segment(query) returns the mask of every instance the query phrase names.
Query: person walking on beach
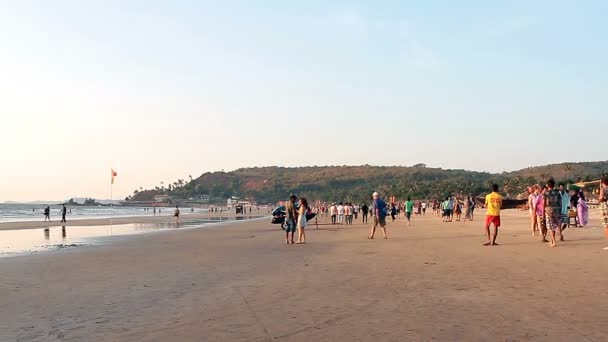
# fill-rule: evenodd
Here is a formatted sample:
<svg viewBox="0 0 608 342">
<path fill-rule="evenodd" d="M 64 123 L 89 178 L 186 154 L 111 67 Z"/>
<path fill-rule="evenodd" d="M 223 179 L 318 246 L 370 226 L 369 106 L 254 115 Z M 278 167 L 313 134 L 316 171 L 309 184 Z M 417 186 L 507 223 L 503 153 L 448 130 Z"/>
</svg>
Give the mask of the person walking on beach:
<svg viewBox="0 0 608 342">
<path fill-rule="evenodd" d="M 356 204 L 354 204 L 353 207 L 354 220 L 356 221 L 357 220 L 360 209 L 358 205 Z M 352 225 L 352 222 L 351 223 Z"/>
<path fill-rule="evenodd" d="M 470 217 L 470 210 L 471 212 L 470 206 L 471 204 L 470 197 L 467 196 L 465 200 L 464 201 L 464 215 L 463 222 L 466 222 Z"/>
<path fill-rule="evenodd" d="M 405 214 L 408 224 L 408 226 L 411 226 L 411 218 L 414 207 L 414 202 L 410 199 L 412 198 L 408 197 L 406 202 L 405 203 Z"/>
<path fill-rule="evenodd" d="M 386 203 L 380 198 L 378 193 L 374 192 L 372 195 L 373 200 L 372 205 L 372 212 L 374 213 L 373 224 L 368 239 L 373 239 L 378 225 L 382 228 L 384 237 L 384 239 L 388 239 L 386 228 L 386 222 L 387 210 Z"/>
<path fill-rule="evenodd" d="M 289 200 L 285 205 L 286 211 L 285 222 L 286 240 L 286 244 L 294 244 L 294 236 L 296 229 L 296 222 L 298 215 L 295 204 L 297 199 L 297 195 L 291 195 Z"/>
<path fill-rule="evenodd" d="M 580 225 L 583 227 L 587 226 L 588 222 L 589 215 L 587 201 L 586 203 L 586 198 L 583 191 L 581 189 L 579 196 L 579 198 L 577 206 L 577 214 L 579 221 Z"/>
<path fill-rule="evenodd" d="M 536 196 L 534 204 L 534 208 L 537 218 L 537 220 L 541 236 L 542 236 L 541 241 L 544 242 L 550 242 L 546 238 L 548 232 L 545 215 L 545 211 L 544 196 L 546 189 L 544 186 L 541 190 L 541 186 L 537 186 L 535 192 L 537 196 Z"/>
<path fill-rule="evenodd" d="M 608 239 L 608 175 L 601 178 L 599 196 L 600 208 L 601 222 L 604 227 L 605 238 Z M 608 247 L 603 248 L 608 250 Z"/>
<path fill-rule="evenodd" d="M 451 198 L 451 196 L 448 196 L 444 202 L 443 205 L 443 209 L 444 215 L 443 222 L 452 222 L 452 218 L 453 212 L 452 213 L 453 207 L 453 202 Z"/>
<path fill-rule="evenodd" d="M 306 215 L 309 209 L 308 201 L 304 198 L 300 199 L 299 213 L 297 222 L 298 234 L 298 238 L 296 244 L 302 244 L 306 243 L 305 230 L 307 223 Z"/>
<path fill-rule="evenodd" d="M 426 210 L 428 205 L 426 200 L 424 201 L 423 201 L 421 205 L 422 209 L 422 215 L 425 216 L 426 214 Z"/>
<path fill-rule="evenodd" d="M 487 209 L 485 227 L 485 229 L 488 240 L 483 246 L 490 246 L 498 245 L 496 241 L 499 229 L 501 225 L 500 215 L 500 211 L 502 207 L 502 196 L 498 192 L 499 189 L 497 184 L 492 184 L 492 192 L 486 196 L 485 201 L 485 205 Z M 491 238 L 490 231 L 490 225 L 494 225 L 493 235 Z"/>
<path fill-rule="evenodd" d="M 345 217 L 345 223 L 346 225 L 350 225 L 352 224 L 353 210 L 351 203 L 346 203 L 344 207 Z"/>
<path fill-rule="evenodd" d="M 536 186 L 533 186 L 528 189 L 529 194 L 527 203 L 529 208 L 530 224 L 532 232 L 532 236 L 536 236 L 537 231 L 539 231 L 538 217 L 536 214 L 536 209 L 537 199 L 539 195 L 536 192 Z"/>
<path fill-rule="evenodd" d="M 334 225 L 336 224 L 337 216 L 337 208 L 335 204 L 336 203 L 331 203 L 333 204 L 329 207 L 329 211 L 331 219 L 332 225 Z"/>
<path fill-rule="evenodd" d="M 48 205 L 44 210 L 44 221 L 46 222 L 48 222 L 46 221 L 51 222 L 50 215 L 50 208 Z"/>
<path fill-rule="evenodd" d="M 368 222 L 368 217 L 369 209 L 368 205 L 364 203 L 364 204 L 361 205 L 362 221 L 363 224 L 367 224 Z"/>
<path fill-rule="evenodd" d="M 559 185 L 559 193 L 561 197 L 561 209 L 560 207 L 561 215 L 561 229 L 562 233 L 568 226 L 569 218 L 569 211 L 570 207 L 571 203 L 571 198 L 569 194 L 565 189 L 565 185 L 561 182 Z M 576 208 L 576 203 L 571 207 L 572 208 Z"/>
<path fill-rule="evenodd" d="M 65 204 L 62 205 L 61 214 L 62 217 L 61 222 L 63 223 L 67 222 L 66 221 L 67 208 L 66 208 Z"/>
<path fill-rule="evenodd" d="M 560 235 L 560 240 L 564 241 L 563 240 L 563 236 L 561 236 L 561 223 L 562 197 L 558 190 L 555 187 L 555 182 L 553 179 L 549 179 L 547 183 L 547 190 L 544 195 L 545 215 L 547 228 L 551 230 L 551 239 L 550 244 L 552 248 L 557 246 L 556 239 L 556 235 L 559 231 Z"/>
<path fill-rule="evenodd" d="M 174 215 L 176 223 L 180 222 L 179 221 L 180 211 L 177 205 L 176 205 L 174 213 Z"/>
<path fill-rule="evenodd" d="M 339 202 L 339 205 L 337 206 L 338 222 L 339 225 L 343 225 L 344 223 L 344 218 L 345 210 L 344 206 L 342 202 Z"/>
</svg>

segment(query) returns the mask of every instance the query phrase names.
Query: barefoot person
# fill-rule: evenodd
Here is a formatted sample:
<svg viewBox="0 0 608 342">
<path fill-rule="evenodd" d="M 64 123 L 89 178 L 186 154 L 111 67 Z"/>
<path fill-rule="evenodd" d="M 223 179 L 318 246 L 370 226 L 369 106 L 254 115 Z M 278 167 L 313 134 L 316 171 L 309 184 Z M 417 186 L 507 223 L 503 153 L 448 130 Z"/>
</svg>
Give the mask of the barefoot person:
<svg viewBox="0 0 608 342">
<path fill-rule="evenodd" d="M 296 229 L 296 220 L 298 216 L 298 213 L 296 209 L 295 204 L 297 197 L 296 195 L 291 195 L 289 200 L 285 205 L 286 211 L 285 222 L 286 240 L 286 244 L 294 244 L 294 236 Z"/>
<path fill-rule="evenodd" d="M 532 231 L 532 236 L 536 236 L 536 234 L 539 229 L 538 217 L 536 213 L 536 207 L 539 194 L 537 193 L 536 188 L 537 190 L 536 184 L 528 189 L 529 194 L 528 199 L 528 204 L 530 217 L 531 221 L 530 223 Z"/>
<path fill-rule="evenodd" d="M 406 218 L 408 222 L 408 226 L 411 226 L 411 218 L 414 207 L 414 202 L 410 199 L 412 198 L 408 197 L 406 202 L 405 205 Z"/>
<path fill-rule="evenodd" d="M 62 216 L 61 222 L 64 223 L 66 222 L 67 209 L 64 203 L 62 206 L 61 212 L 61 216 Z"/>
<path fill-rule="evenodd" d="M 501 223 L 500 216 L 500 212 L 502 205 L 502 196 L 498 192 L 498 185 L 493 183 L 492 188 L 492 192 L 486 196 L 485 201 L 485 205 L 487 209 L 485 228 L 488 240 L 484 245 L 487 246 L 493 245 L 491 246 L 497 245 L 496 241 L 498 233 Z M 493 235 L 491 238 L 490 231 L 490 225 L 494 225 Z"/>
<path fill-rule="evenodd" d="M 177 205 L 176 205 L 174 213 L 174 215 L 176 223 L 179 222 L 180 211 Z"/>
<path fill-rule="evenodd" d="M 600 207 L 601 217 L 601 222 L 604 227 L 605 238 L 608 239 L 608 176 L 604 176 L 601 180 L 599 196 Z M 608 250 L 608 247 L 604 248 Z"/>
<path fill-rule="evenodd" d="M 302 244 L 306 243 L 305 230 L 305 229 L 307 225 L 306 213 L 308 212 L 309 208 L 308 201 L 304 198 L 300 198 L 299 214 L 297 222 L 298 234 L 298 238 L 296 244 Z"/>
<path fill-rule="evenodd" d="M 387 212 L 386 203 L 380 198 L 378 193 L 374 192 L 372 196 L 373 197 L 372 208 L 371 208 L 374 215 L 373 220 L 373 224 L 370 232 L 369 239 L 373 239 L 378 225 L 382 228 L 384 239 L 388 239 L 386 228 L 386 218 Z"/>
<path fill-rule="evenodd" d="M 546 222 L 547 228 L 551 230 L 551 239 L 550 243 L 551 247 L 557 247 L 556 239 L 556 235 L 559 231 L 561 237 L 561 221 L 562 199 L 561 195 L 557 189 L 555 189 L 555 182 L 553 179 L 549 179 L 547 183 L 547 190 L 544 195 L 545 213 Z"/>
<path fill-rule="evenodd" d="M 546 238 L 547 232 L 547 228 L 545 216 L 544 205 L 544 193 L 546 189 L 541 190 L 540 186 L 536 186 L 535 191 L 536 197 L 533 203 L 535 212 L 536 213 L 538 226 L 541 234 L 541 242 L 550 242 Z"/>
<path fill-rule="evenodd" d="M 46 221 L 51 222 L 50 215 L 50 208 L 48 205 L 44 210 L 44 221 L 46 222 L 48 222 Z"/>
</svg>

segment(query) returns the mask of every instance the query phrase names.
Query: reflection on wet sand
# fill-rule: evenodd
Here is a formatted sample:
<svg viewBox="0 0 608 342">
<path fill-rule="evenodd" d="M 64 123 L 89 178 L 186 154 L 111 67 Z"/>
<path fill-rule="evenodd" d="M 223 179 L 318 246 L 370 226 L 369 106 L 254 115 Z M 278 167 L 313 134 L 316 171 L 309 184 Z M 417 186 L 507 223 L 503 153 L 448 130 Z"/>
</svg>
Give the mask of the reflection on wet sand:
<svg viewBox="0 0 608 342">
<path fill-rule="evenodd" d="M 241 221 L 262 218 L 258 216 L 248 217 L 213 217 L 202 219 L 182 220 L 178 223 L 174 222 L 149 224 L 131 224 L 96 226 L 70 226 L 70 234 L 68 238 L 66 226 L 42 228 L 43 232 L 42 237 L 38 229 L 31 229 L 0 231 L 0 257 L 18 254 L 62 249 L 68 247 L 76 247 L 106 243 L 110 242 L 108 238 L 124 235 L 130 235 L 167 230 L 206 227 L 227 222 Z"/>
</svg>

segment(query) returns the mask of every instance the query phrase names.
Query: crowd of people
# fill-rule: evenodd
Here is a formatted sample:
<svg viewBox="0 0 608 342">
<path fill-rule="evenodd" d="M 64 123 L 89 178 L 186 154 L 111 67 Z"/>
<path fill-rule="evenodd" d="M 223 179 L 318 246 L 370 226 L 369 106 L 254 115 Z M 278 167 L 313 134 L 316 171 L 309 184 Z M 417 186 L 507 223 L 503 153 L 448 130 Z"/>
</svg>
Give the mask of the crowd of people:
<svg viewBox="0 0 608 342">
<path fill-rule="evenodd" d="M 384 239 L 389 239 L 386 228 L 388 215 L 394 222 L 403 212 L 410 227 L 413 215 L 426 215 L 427 208 L 431 208 L 435 216 L 441 216 L 443 222 L 474 221 L 475 208 L 479 205 L 476 198 L 472 195 L 460 199 L 455 196 L 447 196 L 444 201 L 413 200 L 409 198 L 405 201 L 387 203 L 377 192 L 373 192 L 371 204 L 363 203 L 359 205 L 349 202 L 339 202 L 328 205 L 320 204 L 312 209 L 304 198 L 299 200 L 300 206 L 297 205 L 297 196 L 292 195 L 286 206 L 286 244 L 305 243 L 306 213 L 313 210 L 318 214 L 330 217 L 332 225 L 351 225 L 360 217 L 361 223 L 367 224 L 370 216 L 372 221 L 368 238 L 374 240 L 377 229 L 381 228 Z M 589 221 L 589 209 L 584 191 L 580 189 L 566 190 L 565 184 L 560 184 L 557 188 L 554 179 L 549 179 L 545 186 L 535 185 L 529 188 L 528 204 L 531 223 L 532 236 L 541 236 L 541 241 L 549 243 L 553 247 L 557 247 L 558 241 L 564 241 L 564 231 L 572 224 L 570 220 L 574 219 L 574 226 L 585 227 Z M 490 193 L 486 195 L 483 205 L 486 210 L 486 219 L 484 225 L 487 241 L 482 245 L 489 246 L 498 245 L 497 239 L 501 222 L 500 212 L 503 207 L 503 198 L 500 194 L 498 185 L 492 184 Z M 600 182 L 599 200 L 602 225 L 608 240 L 608 177 L 604 177 Z M 294 242 L 294 235 L 297 229 L 298 236 L 297 242 Z"/>
</svg>

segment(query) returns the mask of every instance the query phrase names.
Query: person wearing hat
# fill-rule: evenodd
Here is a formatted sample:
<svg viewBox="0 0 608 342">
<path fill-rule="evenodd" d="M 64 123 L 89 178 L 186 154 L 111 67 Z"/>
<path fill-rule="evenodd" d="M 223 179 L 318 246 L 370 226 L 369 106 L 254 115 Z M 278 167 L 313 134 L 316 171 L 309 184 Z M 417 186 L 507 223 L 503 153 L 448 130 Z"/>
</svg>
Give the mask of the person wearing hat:
<svg viewBox="0 0 608 342">
<path fill-rule="evenodd" d="M 379 196 L 378 192 L 374 192 L 372 195 L 373 200 L 371 209 L 374 214 L 373 224 L 368 239 L 373 239 L 375 234 L 376 229 L 378 225 L 382 228 L 384 237 L 384 239 L 388 239 L 386 228 L 386 219 L 387 211 L 386 204 Z"/>
</svg>

